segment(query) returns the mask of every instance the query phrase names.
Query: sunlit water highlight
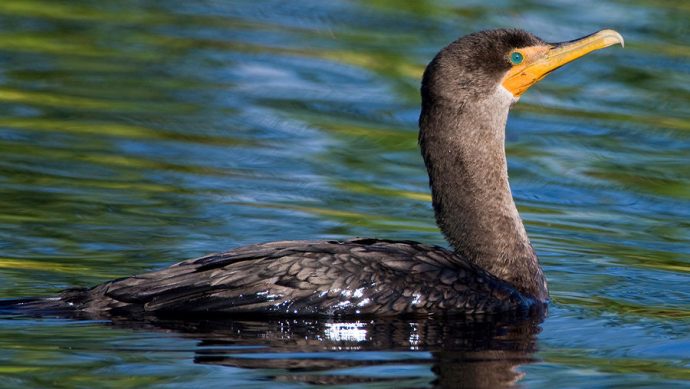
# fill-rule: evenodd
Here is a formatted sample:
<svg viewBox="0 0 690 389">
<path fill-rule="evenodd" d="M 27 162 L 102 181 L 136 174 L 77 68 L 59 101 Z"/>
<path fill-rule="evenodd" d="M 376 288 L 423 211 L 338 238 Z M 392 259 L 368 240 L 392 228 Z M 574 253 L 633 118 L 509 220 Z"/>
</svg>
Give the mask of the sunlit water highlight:
<svg viewBox="0 0 690 389">
<path fill-rule="evenodd" d="M 0 319 L 0 386 L 12 387 L 275 386 L 293 387 L 310 384 L 394 387 L 432 386 L 503 387 L 518 383 L 526 387 L 680 387 L 690 381 L 690 66 L 690 9 L 683 1 L 589 1 L 526 5 L 522 2 L 266 1 L 121 1 L 117 2 L 2 0 L 0 10 L 0 297 L 46 296 L 68 286 L 84 286 L 157 268 L 183 259 L 259 241 L 370 236 L 445 244 L 433 221 L 425 173 L 416 145 L 419 78 L 424 65 L 438 49 L 462 34 L 498 26 L 520 26 L 552 41 L 571 39 L 607 27 L 623 33 L 627 48 L 600 52 L 555 73 L 524 95 L 509 118 L 507 147 L 513 193 L 548 276 L 553 303 L 545 323 L 497 323 L 492 326 L 430 320 L 370 320 L 355 322 L 304 320 L 208 322 L 101 322 L 12 317 Z"/>
</svg>

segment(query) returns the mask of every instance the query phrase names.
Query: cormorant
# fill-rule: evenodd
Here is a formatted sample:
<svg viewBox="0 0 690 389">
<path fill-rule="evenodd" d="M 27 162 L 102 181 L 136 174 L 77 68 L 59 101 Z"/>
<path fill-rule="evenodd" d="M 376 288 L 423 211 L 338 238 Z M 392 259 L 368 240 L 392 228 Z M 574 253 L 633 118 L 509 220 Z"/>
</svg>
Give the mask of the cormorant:
<svg viewBox="0 0 690 389">
<path fill-rule="evenodd" d="M 28 309 L 67 310 L 99 315 L 110 314 L 160 314 L 177 316 L 215 314 L 331 315 L 474 314 L 523 311 L 545 306 L 548 301 L 547 283 L 511 195 L 504 147 L 506 122 L 510 108 L 528 88 L 559 67 L 593 51 L 624 42 L 622 36 L 613 30 L 604 30 L 576 40 L 553 44 L 519 29 L 497 29 L 474 33 L 460 38 L 441 50 L 427 66 L 422 80 L 419 142 L 428 173 L 437 223 L 453 250 L 414 242 L 373 239 L 354 239 L 343 241 L 285 241 L 252 245 L 181 262 L 161 270 L 107 282 L 92 288 L 67 289 L 57 297 L 27 300 L 19 304 Z"/>
</svg>

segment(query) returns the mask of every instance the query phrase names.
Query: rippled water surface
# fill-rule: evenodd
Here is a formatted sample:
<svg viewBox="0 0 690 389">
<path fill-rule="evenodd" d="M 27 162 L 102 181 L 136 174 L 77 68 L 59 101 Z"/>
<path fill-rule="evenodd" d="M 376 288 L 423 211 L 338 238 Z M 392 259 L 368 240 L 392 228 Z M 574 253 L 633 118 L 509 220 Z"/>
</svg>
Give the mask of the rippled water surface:
<svg viewBox="0 0 690 389">
<path fill-rule="evenodd" d="M 545 322 L 479 323 L 436 320 L 266 320 L 158 322 L 98 321 L 5 317 L 0 319 L 0 386 L 13 387 L 265 387 L 301 387 L 313 384 L 335 384 L 347 387 L 611 387 L 680 387 L 690 380 L 690 8 L 684 1 L 556 1 L 547 3 L 456 1 L 95 1 L 1 0 L 0 5 L 0 298 L 50 295 L 68 286 L 87 286 L 212 252 L 259 241 L 366 236 L 445 244 L 433 221 L 426 175 L 416 144 L 419 78 L 426 62 L 444 45 L 465 33 L 498 26 L 521 27 L 551 41 L 569 40 L 609 26 L 626 36 L 626 49 L 609 48 L 559 70 L 524 95 L 509 119 L 507 148 L 513 192 L 548 278 L 553 302 Z"/>
</svg>

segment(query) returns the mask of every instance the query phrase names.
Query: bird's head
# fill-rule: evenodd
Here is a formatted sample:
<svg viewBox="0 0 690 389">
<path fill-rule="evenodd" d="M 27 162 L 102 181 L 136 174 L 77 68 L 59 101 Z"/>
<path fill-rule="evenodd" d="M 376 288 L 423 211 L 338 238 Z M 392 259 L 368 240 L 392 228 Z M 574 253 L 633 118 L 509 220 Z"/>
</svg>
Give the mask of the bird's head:
<svg viewBox="0 0 690 389">
<path fill-rule="evenodd" d="M 576 40 L 559 43 L 548 43 L 531 33 L 517 29 L 497 29 L 478 32 L 460 38 L 441 50 L 426 69 L 422 86 L 422 97 L 427 102 L 435 102 L 464 103 L 470 100 L 480 100 L 502 88 L 516 100 L 530 87 L 558 68 L 593 51 L 624 42 L 622 36 L 614 30 L 603 30 Z"/>
</svg>

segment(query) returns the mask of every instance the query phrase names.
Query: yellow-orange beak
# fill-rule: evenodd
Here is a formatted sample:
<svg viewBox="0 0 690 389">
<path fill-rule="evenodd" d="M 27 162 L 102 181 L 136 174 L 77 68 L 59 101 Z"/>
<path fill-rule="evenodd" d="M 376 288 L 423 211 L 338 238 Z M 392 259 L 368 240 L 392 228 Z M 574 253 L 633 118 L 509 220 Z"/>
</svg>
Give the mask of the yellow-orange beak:
<svg viewBox="0 0 690 389">
<path fill-rule="evenodd" d="M 514 65 L 503 80 L 502 85 L 517 98 L 530 87 L 545 77 L 549 73 L 562 66 L 593 51 L 605 48 L 615 44 L 625 45 L 623 38 L 617 31 L 606 29 L 576 40 L 561 43 L 541 45 L 515 49 L 523 56 L 524 60 L 519 64 Z"/>
</svg>

